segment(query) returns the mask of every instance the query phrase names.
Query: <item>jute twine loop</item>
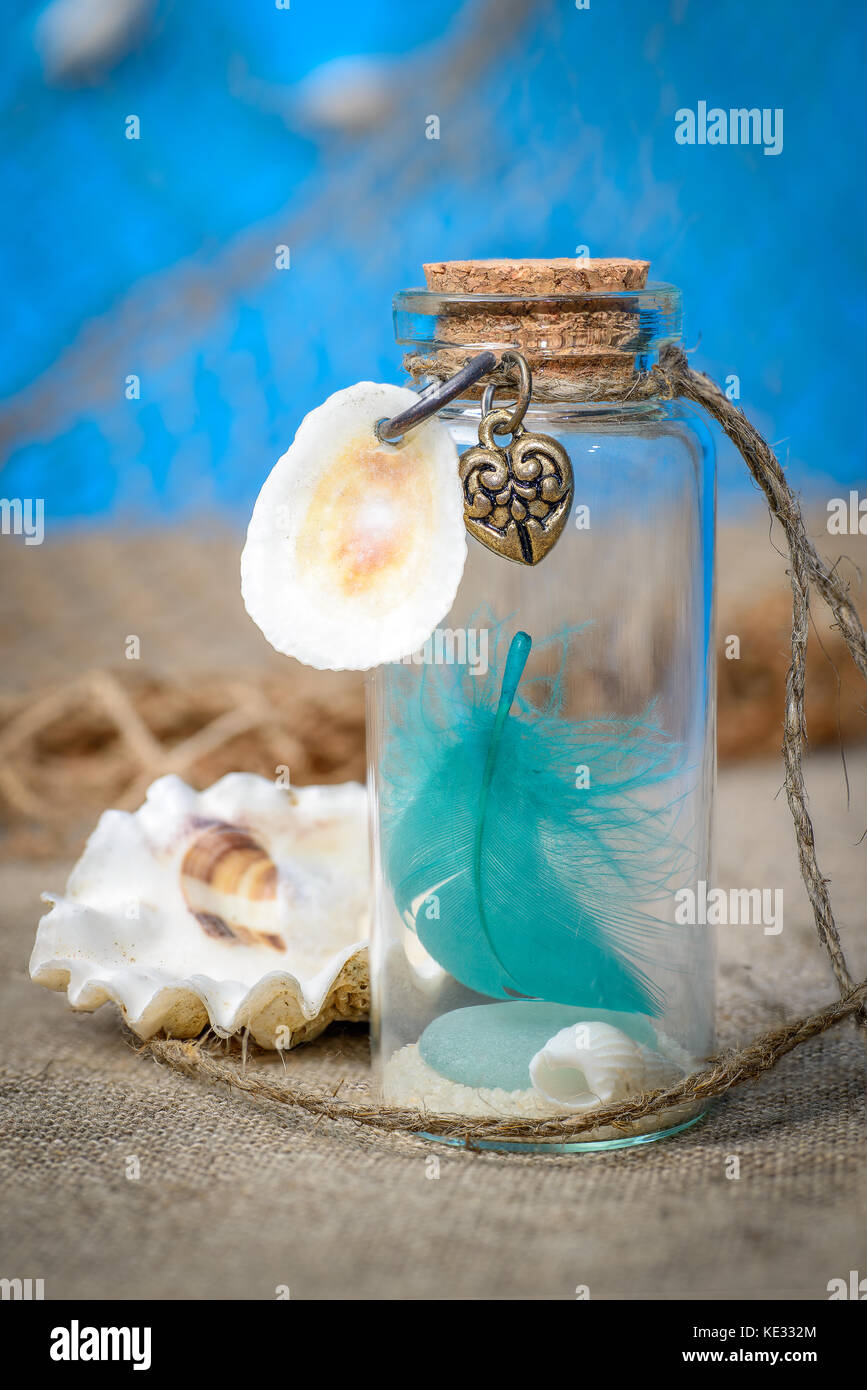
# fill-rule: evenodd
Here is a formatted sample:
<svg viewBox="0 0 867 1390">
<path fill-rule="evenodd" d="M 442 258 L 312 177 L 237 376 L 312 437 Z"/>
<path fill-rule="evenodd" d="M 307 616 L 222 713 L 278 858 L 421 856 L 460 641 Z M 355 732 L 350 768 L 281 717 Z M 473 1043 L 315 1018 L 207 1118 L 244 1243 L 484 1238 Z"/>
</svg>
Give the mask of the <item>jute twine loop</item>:
<svg viewBox="0 0 867 1390">
<path fill-rule="evenodd" d="M 673 345 L 662 350 L 658 365 L 637 377 L 618 399 L 686 399 L 702 407 L 733 441 L 765 496 L 771 516 L 780 523 L 788 544 L 793 604 L 790 665 L 787 676 L 782 753 L 787 797 L 794 824 L 800 868 L 821 944 L 828 956 L 840 994 L 839 1000 L 810 1015 L 762 1033 L 745 1046 L 719 1054 L 673 1087 L 639 1095 L 580 1115 L 541 1119 L 494 1116 L 476 1119 L 338 1099 L 333 1091 L 290 1081 L 266 1080 L 260 1071 L 246 1071 L 198 1041 L 129 1039 L 138 1050 L 192 1077 L 223 1083 L 247 1094 L 333 1120 L 344 1119 L 385 1132 L 421 1132 L 466 1142 L 506 1140 L 567 1141 L 602 1126 L 626 1130 L 640 1120 L 680 1106 L 701 1104 L 771 1070 L 785 1054 L 850 1017 L 867 1029 L 867 979 L 857 985 L 850 974 L 832 909 L 827 883 L 819 868 L 802 767 L 806 733 L 804 701 L 810 586 L 814 586 L 828 605 L 858 670 L 867 681 L 867 637 L 844 580 L 819 556 L 807 534 L 801 510 L 772 448 L 711 379 L 689 367 L 685 351 Z M 413 376 L 440 374 L 435 358 L 410 357 L 404 364 Z M 574 400 L 574 383 L 555 383 L 535 397 L 541 400 Z M 610 392 L 594 396 L 585 389 L 582 399 L 612 400 Z M 488 380 L 510 381 L 509 373 L 497 371 Z"/>
<path fill-rule="evenodd" d="M 777 458 L 761 435 L 709 377 L 692 370 L 682 349 L 670 347 L 661 354 L 661 361 L 653 374 L 670 382 L 673 394 L 697 403 L 719 424 L 741 453 L 751 474 L 764 493 L 771 515 L 782 525 L 789 551 L 791 566 L 789 572 L 793 601 L 790 666 L 787 674 L 783 745 L 782 749 L 787 800 L 794 822 L 801 873 L 813 911 L 818 936 L 828 955 L 841 995 L 853 990 L 854 982 L 848 969 L 830 901 L 827 883 L 819 869 L 802 768 L 802 756 L 807 737 L 804 709 L 810 583 L 814 585 L 831 610 L 857 668 L 867 681 L 867 639 L 859 616 L 839 575 L 821 559 L 807 534 L 799 502 L 790 489 Z M 867 1025 L 867 1010 L 859 1011 L 859 1025 Z"/>
</svg>

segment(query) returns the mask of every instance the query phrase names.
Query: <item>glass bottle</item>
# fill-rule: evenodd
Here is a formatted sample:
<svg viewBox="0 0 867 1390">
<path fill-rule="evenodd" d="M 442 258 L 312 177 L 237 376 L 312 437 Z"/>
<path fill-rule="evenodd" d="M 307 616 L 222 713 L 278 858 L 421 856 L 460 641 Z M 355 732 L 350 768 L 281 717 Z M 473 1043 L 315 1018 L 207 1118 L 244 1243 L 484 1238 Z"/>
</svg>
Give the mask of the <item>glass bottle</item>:
<svg viewBox="0 0 867 1390">
<path fill-rule="evenodd" d="M 681 340 L 681 296 L 672 285 L 644 284 L 640 263 L 617 263 L 613 288 L 592 286 L 555 293 L 536 263 L 452 263 L 465 289 L 400 291 L 394 301 L 396 336 L 415 366 L 446 374 L 482 348 L 521 350 L 534 370 L 534 394 L 523 427 L 558 439 L 572 458 L 574 496 L 568 521 L 551 551 L 535 566 L 509 562 L 468 536 L 469 557 L 453 609 L 421 654 L 375 671 L 368 688 L 368 740 L 373 809 L 374 897 L 371 954 L 374 1053 L 385 1102 L 468 1116 L 535 1117 L 576 1114 L 676 1079 L 704 1059 L 713 1047 L 714 957 L 711 928 L 685 920 L 710 875 L 712 801 L 715 770 L 713 611 L 715 472 L 710 437 L 693 411 L 677 401 L 629 396 L 630 386 L 656 361 L 661 345 Z M 675 1132 L 698 1119 L 698 1107 L 684 1106 L 622 1129 L 596 1128 L 548 1151 L 618 1147 Z M 460 451 L 477 444 L 481 402 L 467 398 L 440 412 Z M 489 766 L 497 712 L 506 702 L 497 752 Z M 533 1148 L 537 1142 L 496 1140 L 491 1147 Z M 520 671 L 510 704 L 508 667 Z"/>
</svg>

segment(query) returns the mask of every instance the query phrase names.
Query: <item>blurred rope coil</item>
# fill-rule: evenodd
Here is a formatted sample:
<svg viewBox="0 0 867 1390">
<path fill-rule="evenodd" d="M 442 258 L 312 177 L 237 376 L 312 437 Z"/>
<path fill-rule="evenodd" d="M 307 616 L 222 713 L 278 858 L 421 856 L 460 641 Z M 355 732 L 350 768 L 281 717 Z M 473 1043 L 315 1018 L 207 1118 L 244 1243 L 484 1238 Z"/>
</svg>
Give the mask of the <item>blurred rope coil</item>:
<svg viewBox="0 0 867 1390">
<path fill-rule="evenodd" d="M 361 688 L 341 686 L 329 696 L 326 712 L 321 698 L 310 690 L 296 690 L 290 680 L 258 673 L 237 677 L 126 679 L 98 669 L 34 699 L 31 694 L 0 698 L 0 808 L 11 831 L 2 842 L 3 856 L 43 857 L 69 851 L 70 844 L 87 828 L 96 807 L 136 810 L 154 778 L 173 772 L 201 787 L 240 767 L 273 779 L 278 768 L 289 768 L 292 780 L 330 782 L 364 778 L 364 706 Z M 327 714 L 327 737 L 322 736 Z"/>
</svg>

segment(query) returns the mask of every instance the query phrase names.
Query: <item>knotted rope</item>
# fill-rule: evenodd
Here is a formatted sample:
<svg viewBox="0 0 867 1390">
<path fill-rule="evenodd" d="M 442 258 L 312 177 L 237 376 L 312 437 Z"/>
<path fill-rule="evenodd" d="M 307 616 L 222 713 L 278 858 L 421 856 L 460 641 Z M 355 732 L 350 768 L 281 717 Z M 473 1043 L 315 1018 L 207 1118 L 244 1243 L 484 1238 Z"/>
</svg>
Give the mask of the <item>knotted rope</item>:
<svg viewBox="0 0 867 1390">
<path fill-rule="evenodd" d="M 786 794 L 793 819 L 801 873 L 814 916 L 818 937 L 829 959 L 840 994 L 838 1001 L 811 1015 L 758 1035 L 746 1046 L 722 1053 L 669 1089 L 646 1093 L 574 1116 L 533 1119 L 494 1116 L 476 1119 L 340 1100 L 330 1091 L 287 1081 L 277 1083 L 239 1068 L 196 1042 L 155 1039 L 136 1047 L 187 1075 L 227 1084 L 249 1094 L 334 1120 L 345 1119 L 383 1131 L 420 1132 L 472 1142 L 505 1140 L 568 1141 L 603 1126 L 625 1131 L 650 1115 L 697 1106 L 771 1070 L 784 1054 L 852 1016 L 863 1029 L 867 1024 L 867 979 L 856 985 L 848 968 L 825 879 L 819 867 L 802 766 L 806 735 L 804 704 L 810 589 L 812 584 L 829 607 L 856 666 L 867 681 L 867 637 L 844 580 L 819 555 L 808 536 L 799 504 L 771 447 L 710 378 L 692 369 L 682 348 L 668 346 L 650 372 L 638 374 L 619 400 L 686 399 L 700 406 L 715 420 L 737 447 L 785 535 L 789 553 L 792 594 L 791 661 L 787 675 L 783 746 Z M 413 357 L 404 362 L 412 375 L 439 375 L 437 359 Z M 559 395 L 556 382 L 536 399 L 565 399 L 572 382 Z M 508 382 L 508 373 L 497 371 L 488 379 Z M 612 395 L 586 395 L 581 398 L 610 400 Z"/>
</svg>

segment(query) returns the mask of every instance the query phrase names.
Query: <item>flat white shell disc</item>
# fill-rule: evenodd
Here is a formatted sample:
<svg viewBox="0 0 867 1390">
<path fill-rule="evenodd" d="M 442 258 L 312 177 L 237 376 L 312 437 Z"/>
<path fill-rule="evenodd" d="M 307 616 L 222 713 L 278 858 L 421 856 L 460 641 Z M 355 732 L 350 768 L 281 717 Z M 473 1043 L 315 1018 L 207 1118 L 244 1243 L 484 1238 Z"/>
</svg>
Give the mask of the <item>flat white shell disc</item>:
<svg viewBox="0 0 867 1390">
<path fill-rule="evenodd" d="M 410 388 L 364 382 L 336 393 L 304 418 L 292 444 L 265 481 L 254 508 L 241 561 L 242 595 L 248 611 L 275 649 L 321 669 L 364 669 L 400 658 L 419 649 L 452 607 L 464 568 L 467 550 L 457 452 L 445 426 L 434 418 L 413 429 L 398 446 L 382 444 L 375 437 L 375 424 L 404 410 L 418 399 Z"/>
</svg>

